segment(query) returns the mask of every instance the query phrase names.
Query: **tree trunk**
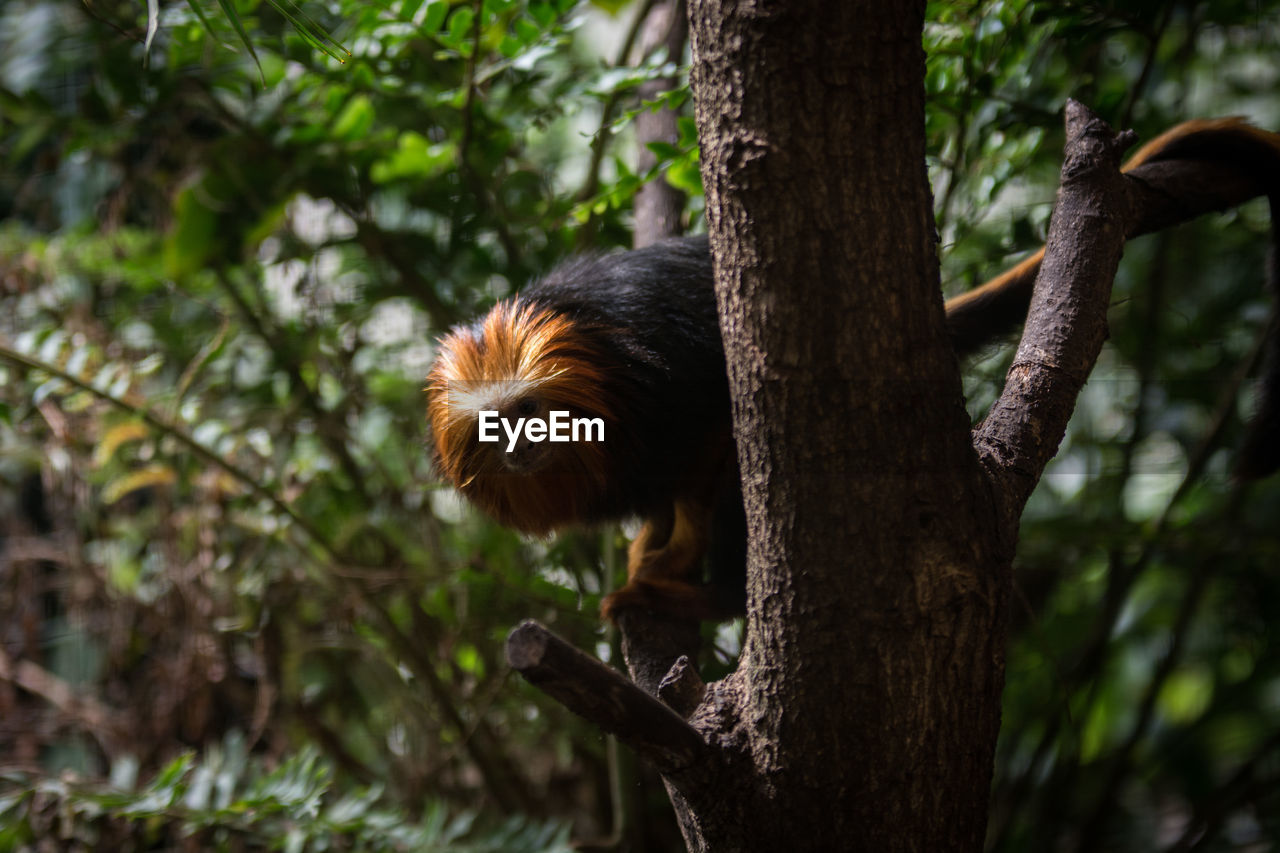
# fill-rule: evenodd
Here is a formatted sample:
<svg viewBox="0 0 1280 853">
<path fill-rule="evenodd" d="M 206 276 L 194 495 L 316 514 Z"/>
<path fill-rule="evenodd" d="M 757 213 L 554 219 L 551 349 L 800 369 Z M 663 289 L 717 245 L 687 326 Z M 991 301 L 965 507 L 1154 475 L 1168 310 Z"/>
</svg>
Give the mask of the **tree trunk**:
<svg viewBox="0 0 1280 853">
<path fill-rule="evenodd" d="M 1069 103 L 1063 183 L 1020 348 L 992 415 L 970 435 L 956 361 L 944 323 L 924 149 L 923 4 L 692 1 L 692 70 L 720 313 L 749 531 L 747 641 L 735 673 L 706 686 L 692 667 L 698 625 L 633 608 L 619 614 L 631 682 L 533 623 L 522 624 L 509 638 L 508 661 L 530 681 L 628 744 L 663 774 L 689 849 L 715 851 L 979 851 L 983 844 L 1000 705 L 1013 546 L 1023 505 L 1065 432 L 1068 417 L 1105 338 L 1105 308 L 1124 236 L 1144 217 L 1143 182 L 1124 179 L 1118 165 L 1132 134 L 1117 136 L 1079 104 Z"/>
<path fill-rule="evenodd" d="M 694 86 L 722 320 L 750 533 L 747 644 L 737 673 L 716 689 L 744 758 L 733 823 L 742 834 L 728 845 L 713 842 L 725 828 L 701 827 L 709 849 L 978 850 L 983 838 L 1002 684 L 1011 542 L 1002 540 L 997 509 L 972 449 L 957 365 L 944 331 L 930 192 L 925 168 L 923 4 L 694 1 L 691 6 Z"/>
</svg>

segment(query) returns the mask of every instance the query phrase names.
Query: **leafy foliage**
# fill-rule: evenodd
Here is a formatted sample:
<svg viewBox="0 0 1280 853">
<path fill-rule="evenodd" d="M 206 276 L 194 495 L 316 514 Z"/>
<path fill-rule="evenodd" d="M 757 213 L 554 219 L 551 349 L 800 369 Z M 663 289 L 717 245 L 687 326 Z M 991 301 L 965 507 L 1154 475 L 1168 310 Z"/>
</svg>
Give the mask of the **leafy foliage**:
<svg viewBox="0 0 1280 853">
<path fill-rule="evenodd" d="M 609 818 L 604 750 L 598 740 L 510 683 L 500 661 L 506 629 L 532 613 L 588 648 L 605 642 L 595 615 L 610 536 L 527 543 L 475 516 L 432 484 L 419 393 L 435 334 L 504 294 L 569 249 L 575 234 L 623 235 L 622 193 L 574 225 L 575 198 L 562 185 L 573 147 L 605 97 L 635 84 L 571 42 L 583 19 L 570 3 L 336 3 L 305 12 L 352 50 L 341 65 L 265 5 L 164 5 L 148 47 L 145 4 L 37 1 L 6 4 L 0 17 L 0 354 L 0 476 L 4 533 L 2 761 L 24 768 L 96 776 L 125 761 L 153 774 L 182 750 L 242 732 L 254 751 L 277 762 L 307 742 L 322 746 L 343 785 L 385 782 L 383 800 L 410 816 L 429 792 L 451 810 L 572 815 L 587 836 Z M 249 33 L 255 57 L 234 36 Z"/>
<path fill-rule="evenodd" d="M 1114 290 L 1110 342 L 1084 393 L 1066 440 L 1023 517 L 1016 571 L 1022 615 L 1010 653 L 990 839 L 992 850 L 1022 850 L 1054 845 L 1073 850 L 1215 849 L 1277 842 L 1276 787 L 1267 769 L 1277 760 L 1277 733 L 1267 693 L 1276 687 L 1280 661 L 1270 629 L 1279 538 L 1274 527 L 1280 493 L 1274 481 L 1246 486 L 1229 481 L 1231 457 L 1254 397 L 1239 367 L 1256 366 L 1260 336 L 1274 310 L 1264 279 L 1269 238 L 1266 206 L 1252 206 L 1130 244 Z M 1280 128 L 1280 110 L 1267 60 L 1280 23 L 1275 4 L 1139 3 L 1053 5 L 992 2 L 969 10 L 938 3 L 928 34 L 931 137 L 946 280 L 975 284 L 991 273 L 991 259 L 1036 245 L 1046 227 L 1056 179 L 1060 105 L 1068 95 L 1083 100 L 1119 127 L 1134 126 L 1145 140 L 1188 117 L 1245 114 L 1263 127 Z M 978 415 L 998 392 L 1008 357 L 997 355 L 967 377 L 971 408 Z"/>
<path fill-rule="evenodd" d="M 200 764 L 188 752 L 171 761 L 142 789 L 76 786 L 60 780 L 41 779 L 0 801 L 0 850 L 20 850 L 39 839 L 57 839 L 63 850 L 144 849 L 181 845 L 210 851 L 285 850 L 439 851 L 443 853 L 535 853 L 570 850 L 564 829 L 531 823 L 517 816 L 483 834 L 475 833 L 474 814 L 464 813 L 450 818 L 442 805 L 432 803 L 420 821 L 407 822 L 403 814 L 377 807 L 380 788 L 356 789 L 337 798 L 331 795 L 332 769 L 309 748 L 267 773 L 245 755 L 243 740 L 231 739 L 224 749 L 213 749 Z"/>
<path fill-rule="evenodd" d="M 500 661 L 507 628 L 536 615 L 581 647 L 614 654 L 593 613 L 620 557 L 616 532 L 527 542 L 477 517 L 433 481 L 422 433 L 420 387 L 436 334 L 493 303 L 572 249 L 626 243 L 632 194 L 661 173 L 691 195 L 688 222 L 700 220 L 697 144 L 685 89 L 660 100 L 685 111 L 677 144 L 651 146 L 659 165 L 638 174 L 628 135 L 640 82 L 679 71 L 678 58 L 657 54 L 617 67 L 594 53 L 607 16 L 564 0 L 408 0 L 308 3 L 11 0 L 0 11 L 0 612 L 0 760 L 8 769 L 0 805 L 0 849 L 23 849 L 52 836 L 81 843 L 389 849 L 554 849 L 564 840 L 549 816 L 571 821 L 576 839 L 608 836 L 622 807 L 630 849 L 665 849 L 676 843 L 660 787 L 619 784 L 637 774 L 591 731 L 509 679 Z M 1060 454 L 1024 519 L 1017 577 L 1026 609 L 1009 653 L 1005 721 L 993 800 L 992 849 L 1202 849 L 1277 842 L 1275 707 L 1280 663 L 1269 629 L 1279 599 L 1276 485 L 1232 486 L 1225 473 L 1251 394 L 1235 367 L 1249 361 L 1270 308 L 1260 286 L 1267 211 L 1252 207 L 1131 246 L 1117 282 L 1112 337 Z M 1275 2 L 984 3 L 931 3 L 927 33 L 930 158 L 947 286 L 958 291 L 996 272 L 1044 234 L 1057 179 L 1061 104 L 1070 94 L 1147 138 L 1188 116 L 1241 113 L 1280 129 L 1273 51 L 1280 20 Z M 996 395 L 1007 356 L 997 352 L 968 372 L 974 416 Z M 736 640 L 732 627 L 720 633 L 727 666 Z"/>
</svg>

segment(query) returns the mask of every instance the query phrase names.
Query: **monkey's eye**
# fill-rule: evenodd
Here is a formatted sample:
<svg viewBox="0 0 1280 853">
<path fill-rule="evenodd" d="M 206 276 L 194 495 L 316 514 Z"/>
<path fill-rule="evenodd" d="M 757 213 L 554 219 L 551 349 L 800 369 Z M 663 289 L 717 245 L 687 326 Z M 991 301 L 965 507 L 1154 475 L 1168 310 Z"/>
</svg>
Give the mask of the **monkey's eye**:
<svg viewBox="0 0 1280 853">
<path fill-rule="evenodd" d="M 540 406 L 537 400 L 531 397 L 523 397 L 516 404 L 516 411 L 519 416 L 524 417 L 529 417 L 539 412 Z"/>
</svg>

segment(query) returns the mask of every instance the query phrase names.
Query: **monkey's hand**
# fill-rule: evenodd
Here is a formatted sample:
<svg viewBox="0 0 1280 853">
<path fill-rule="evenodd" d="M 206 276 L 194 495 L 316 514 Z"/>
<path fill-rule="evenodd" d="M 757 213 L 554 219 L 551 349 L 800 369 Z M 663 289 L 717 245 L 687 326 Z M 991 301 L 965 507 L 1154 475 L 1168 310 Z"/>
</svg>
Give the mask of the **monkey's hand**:
<svg viewBox="0 0 1280 853">
<path fill-rule="evenodd" d="M 707 536 L 711 521 L 711 509 L 700 502 L 679 498 L 662 514 L 647 519 L 628 551 L 628 582 L 621 588 L 605 597 L 601 608 L 602 616 L 612 620 L 624 608 L 641 607 L 673 615 L 702 620 L 718 617 L 710 588 L 697 582 L 701 562 L 707 547 Z"/>
</svg>

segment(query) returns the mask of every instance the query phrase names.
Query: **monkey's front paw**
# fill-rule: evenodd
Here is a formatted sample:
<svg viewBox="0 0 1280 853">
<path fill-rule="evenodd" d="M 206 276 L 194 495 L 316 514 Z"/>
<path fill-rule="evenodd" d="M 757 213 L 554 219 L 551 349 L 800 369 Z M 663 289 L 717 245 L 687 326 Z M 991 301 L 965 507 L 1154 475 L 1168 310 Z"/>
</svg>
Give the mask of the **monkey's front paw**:
<svg viewBox="0 0 1280 853">
<path fill-rule="evenodd" d="M 601 606 L 601 616 L 613 621 L 621 610 L 634 607 L 647 609 L 672 616 L 697 620 L 707 620 L 719 617 L 708 588 L 683 581 L 660 578 L 633 578 L 623 587 L 605 597 Z"/>
</svg>

